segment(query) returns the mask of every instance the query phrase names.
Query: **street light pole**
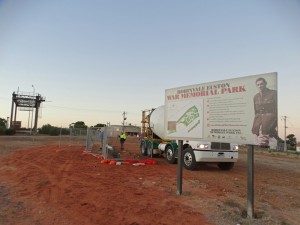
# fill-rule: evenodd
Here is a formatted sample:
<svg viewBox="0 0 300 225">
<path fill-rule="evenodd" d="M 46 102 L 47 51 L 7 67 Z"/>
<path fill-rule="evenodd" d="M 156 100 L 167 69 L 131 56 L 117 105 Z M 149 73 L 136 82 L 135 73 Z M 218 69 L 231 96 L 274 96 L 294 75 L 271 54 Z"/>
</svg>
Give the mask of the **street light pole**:
<svg viewBox="0 0 300 225">
<path fill-rule="evenodd" d="M 32 134 L 32 130 L 33 116 L 33 112 L 35 104 L 35 97 L 34 100 L 32 107 L 31 121 L 31 125 L 30 134 Z M 35 95 L 35 89 L 34 85 L 32 85 L 33 91 L 33 98 Z"/>
</svg>

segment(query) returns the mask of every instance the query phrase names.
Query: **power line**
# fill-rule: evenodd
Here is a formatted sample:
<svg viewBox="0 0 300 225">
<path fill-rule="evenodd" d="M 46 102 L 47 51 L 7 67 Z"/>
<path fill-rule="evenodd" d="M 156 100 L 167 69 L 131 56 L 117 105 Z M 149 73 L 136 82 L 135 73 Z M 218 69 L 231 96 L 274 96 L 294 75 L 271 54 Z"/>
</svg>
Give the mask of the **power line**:
<svg viewBox="0 0 300 225">
<path fill-rule="evenodd" d="M 116 113 L 120 113 L 120 110 L 108 110 L 98 109 L 82 108 L 69 107 L 59 106 L 51 105 L 51 106 L 49 105 L 45 106 L 45 105 L 42 107 L 47 108 L 56 108 L 60 110 L 64 110 L 81 111 L 85 111 L 92 112 L 90 111 L 97 112 L 101 112 Z M 130 114 L 134 114 L 139 115 L 138 113 L 134 112 L 130 112 Z M 127 115 L 127 112 L 126 113 Z"/>
</svg>

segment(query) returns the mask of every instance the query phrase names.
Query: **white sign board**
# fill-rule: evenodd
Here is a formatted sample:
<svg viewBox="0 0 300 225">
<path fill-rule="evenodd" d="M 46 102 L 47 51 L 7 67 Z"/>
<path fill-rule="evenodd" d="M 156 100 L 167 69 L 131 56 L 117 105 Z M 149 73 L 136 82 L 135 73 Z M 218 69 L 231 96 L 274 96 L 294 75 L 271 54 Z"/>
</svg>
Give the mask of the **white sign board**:
<svg viewBox="0 0 300 225">
<path fill-rule="evenodd" d="M 277 73 L 274 72 L 219 81 L 175 88 L 165 90 L 165 138 L 172 140 L 192 140 L 215 141 L 242 144 L 265 145 L 272 145 L 272 141 L 276 142 L 277 134 Z"/>
</svg>

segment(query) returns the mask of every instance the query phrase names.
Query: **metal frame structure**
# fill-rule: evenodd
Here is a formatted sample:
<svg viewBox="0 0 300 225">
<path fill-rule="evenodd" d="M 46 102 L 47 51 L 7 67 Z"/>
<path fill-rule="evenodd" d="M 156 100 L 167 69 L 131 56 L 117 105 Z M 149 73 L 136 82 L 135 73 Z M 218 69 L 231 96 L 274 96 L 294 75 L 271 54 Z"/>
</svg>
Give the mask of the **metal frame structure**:
<svg viewBox="0 0 300 225">
<path fill-rule="evenodd" d="M 153 139 L 158 137 L 156 136 L 156 134 L 154 138 L 154 134 L 152 130 L 151 131 L 150 121 L 150 117 L 151 113 L 155 110 L 153 109 L 149 110 L 143 110 L 142 113 L 142 122 L 141 120 L 142 125 L 141 134 L 144 139 Z"/>
<path fill-rule="evenodd" d="M 10 128 L 15 128 L 16 121 L 17 115 L 17 108 L 19 107 L 32 109 L 32 111 L 35 107 L 35 114 L 34 125 L 32 131 L 35 132 L 37 131 L 37 127 L 39 110 L 41 103 L 45 101 L 45 98 L 43 97 L 39 94 L 34 94 L 24 92 L 20 92 L 18 91 L 17 93 L 13 92 L 12 97 L 11 117 L 10 118 Z"/>
</svg>

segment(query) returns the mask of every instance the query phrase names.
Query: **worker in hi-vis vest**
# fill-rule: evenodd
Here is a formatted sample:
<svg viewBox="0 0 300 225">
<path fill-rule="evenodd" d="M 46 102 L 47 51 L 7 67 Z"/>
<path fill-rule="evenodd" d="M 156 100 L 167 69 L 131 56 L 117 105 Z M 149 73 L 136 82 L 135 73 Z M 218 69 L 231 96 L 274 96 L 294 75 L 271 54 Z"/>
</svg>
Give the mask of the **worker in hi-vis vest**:
<svg viewBox="0 0 300 225">
<path fill-rule="evenodd" d="M 121 150 L 124 150 L 124 144 L 126 140 L 126 136 L 125 132 L 122 132 L 120 136 L 118 137 L 120 138 Z"/>
</svg>

